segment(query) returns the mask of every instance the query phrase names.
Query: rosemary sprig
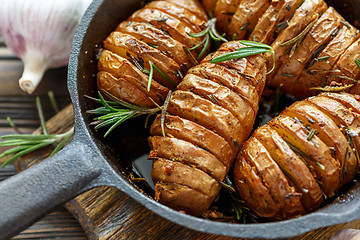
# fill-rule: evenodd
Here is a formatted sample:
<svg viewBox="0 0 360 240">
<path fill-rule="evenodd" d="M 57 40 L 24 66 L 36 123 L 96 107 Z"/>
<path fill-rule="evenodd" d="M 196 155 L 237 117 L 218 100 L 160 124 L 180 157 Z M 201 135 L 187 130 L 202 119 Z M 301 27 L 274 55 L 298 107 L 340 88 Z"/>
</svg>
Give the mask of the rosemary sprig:
<svg viewBox="0 0 360 240">
<path fill-rule="evenodd" d="M 248 223 L 254 223 L 258 222 L 258 217 L 246 206 L 245 202 L 241 199 L 240 198 L 238 194 L 232 190 L 230 189 L 235 189 L 235 187 L 231 181 L 230 180 L 228 176 L 226 176 L 224 183 L 230 187 L 228 188 L 224 188 L 228 197 L 228 199 L 232 207 L 236 214 L 236 217 L 239 222 Z"/>
<path fill-rule="evenodd" d="M 243 40 L 239 42 L 246 46 L 248 47 L 246 47 L 240 48 L 235 51 L 223 54 L 223 55 L 216 57 L 211 60 L 210 59 L 210 63 L 218 63 L 234 59 L 236 59 L 244 57 L 251 56 L 263 53 L 271 53 L 273 58 L 273 64 L 272 68 L 267 74 L 271 73 L 274 70 L 275 66 L 275 54 L 271 46 L 261 43 L 253 41 Z"/>
<path fill-rule="evenodd" d="M 36 104 L 39 115 L 40 120 L 43 133 L 38 135 L 30 134 L 17 134 L 7 135 L 0 137 L 4 141 L 0 142 L 0 147 L 13 147 L 0 154 L 0 158 L 12 155 L 9 159 L 2 164 L 2 167 L 4 167 L 18 158 L 32 152 L 50 145 L 56 145 L 55 149 L 54 149 L 50 155 L 51 156 L 63 148 L 73 135 L 74 133 L 74 128 L 72 128 L 66 132 L 61 134 L 48 134 L 48 132 L 45 125 L 45 121 L 43 115 L 43 111 L 41 105 L 40 100 L 37 96 L 36 100 Z M 10 125 L 15 128 L 15 126 L 12 122 L 11 118 L 8 118 Z"/>
<path fill-rule="evenodd" d="M 113 101 L 106 101 L 102 95 L 99 90 L 98 94 L 100 99 L 93 98 L 87 95 L 86 97 L 98 103 L 102 104 L 102 106 L 92 110 L 87 111 L 88 114 L 101 115 L 93 119 L 95 120 L 89 124 L 91 125 L 95 125 L 95 129 L 99 129 L 111 125 L 104 135 L 104 137 L 108 136 L 115 128 L 127 120 L 143 115 L 151 115 L 161 110 L 161 107 L 153 108 L 149 108 L 137 106 L 126 102 L 122 100 L 117 98 L 106 91 L 101 91 Z"/>
<path fill-rule="evenodd" d="M 202 32 L 196 33 L 187 33 L 190 37 L 197 38 L 204 37 L 203 41 L 197 45 L 189 49 L 191 51 L 203 46 L 203 47 L 200 53 L 197 58 L 198 59 L 199 59 L 204 55 L 210 44 L 210 38 L 218 42 L 228 42 L 228 40 L 226 39 L 217 32 L 216 27 L 216 18 L 212 18 L 206 23 L 206 27 Z"/>
<path fill-rule="evenodd" d="M 324 92 L 341 92 L 351 88 L 352 86 L 353 88 L 353 84 L 348 84 L 350 85 L 338 86 L 332 86 L 318 87 L 314 87 L 308 89 L 310 90 L 318 90 Z"/>
<path fill-rule="evenodd" d="M 280 44 L 281 47 L 291 46 L 290 54 L 289 57 L 291 58 L 294 53 L 296 49 L 300 44 L 305 35 L 307 34 L 316 22 L 318 18 L 317 16 L 316 19 L 315 19 L 309 23 L 303 31 L 293 38 L 285 42 Z"/>
<path fill-rule="evenodd" d="M 360 59 L 358 57 L 357 59 L 356 57 L 355 62 L 358 68 L 360 68 Z"/>
</svg>

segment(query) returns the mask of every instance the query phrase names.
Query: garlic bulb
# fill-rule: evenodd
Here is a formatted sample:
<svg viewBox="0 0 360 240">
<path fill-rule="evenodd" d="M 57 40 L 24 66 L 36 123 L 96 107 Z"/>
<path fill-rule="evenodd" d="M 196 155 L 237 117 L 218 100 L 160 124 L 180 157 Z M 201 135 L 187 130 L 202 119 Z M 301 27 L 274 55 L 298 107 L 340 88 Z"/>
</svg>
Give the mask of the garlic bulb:
<svg viewBox="0 0 360 240">
<path fill-rule="evenodd" d="M 331 240 L 360 240 L 360 230 L 356 229 L 344 229 L 339 231 L 334 235 L 329 239 Z"/>
<path fill-rule="evenodd" d="M 72 41 L 75 31 L 79 21 L 91 0 L 0 0 L 0 32 L 6 44 L 17 56 L 21 58 L 24 64 L 24 71 L 22 76 L 19 81 L 20 88 L 29 93 L 33 92 L 41 80 L 45 71 L 49 68 L 54 68 L 64 66 L 68 63 Z"/>
</svg>

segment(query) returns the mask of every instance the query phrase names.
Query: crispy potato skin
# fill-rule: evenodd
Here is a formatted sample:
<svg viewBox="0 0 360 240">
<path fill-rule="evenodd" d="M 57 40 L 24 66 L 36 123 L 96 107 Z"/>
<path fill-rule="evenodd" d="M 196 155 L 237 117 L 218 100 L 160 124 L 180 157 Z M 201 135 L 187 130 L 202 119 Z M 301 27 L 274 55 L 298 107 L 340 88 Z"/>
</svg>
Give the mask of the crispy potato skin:
<svg viewBox="0 0 360 240">
<path fill-rule="evenodd" d="M 324 0 L 279 0 L 275 1 L 261 0 L 219 0 L 215 1 L 203 0 L 202 2 L 207 11 L 213 12 L 218 19 L 217 24 L 220 32 L 225 32 L 228 39 L 246 39 L 271 45 L 274 51 L 274 59 L 271 53 L 266 54 L 267 69 L 276 68 L 267 77 L 267 87 L 274 89 L 279 87 L 281 91 L 301 99 L 315 95 L 321 91 L 330 92 L 339 92 L 344 91 L 360 95 L 360 68 L 355 64 L 355 59 L 360 59 L 359 46 L 359 32 L 331 7 L 328 7 Z M 315 25 L 310 26 L 314 21 Z"/>
<path fill-rule="evenodd" d="M 220 184 L 216 185 L 213 181 L 223 181 L 240 149 L 240 147 L 249 135 L 257 113 L 259 97 L 264 87 L 265 73 L 265 64 L 264 57 L 260 55 L 242 59 L 232 60 L 224 63 L 216 64 L 208 63 L 213 55 L 211 55 L 202 60 L 201 64 L 189 70 L 188 74 L 178 86 L 177 90 L 171 94 L 171 98 L 166 110 L 168 114 L 166 115 L 162 126 L 161 117 L 157 117 L 151 128 L 151 136 L 149 140 L 151 150 L 150 157 L 154 162 L 152 170 L 152 176 L 155 183 L 159 186 L 163 184 L 177 184 L 170 187 L 162 187 L 154 192 L 157 200 L 175 209 L 184 211 L 189 214 L 200 215 L 208 208 L 220 189 Z M 222 45 L 215 55 L 233 51 L 242 45 L 236 42 L 230 42 Z M 287 185 L 290 193 L 289 201 L 302 208 L 301 204 L 296 203 L 298 196 L 293 195 L 291 186 Z M 166 176 L 162 175 L 165 169 L 173 169 L 175 165 L 179 169 L 174 176 Z M 184 201 L 176 198 L 186 195 L 192 195 L 193 199 L 199 199 L 199 203 L 193 203 L 191 198 Z M 190 200 L 193 204 L 189 210 Z M 200 205 L 206 202 L 207 206 Z M 194 196 L 199 192 L 200 196 Z M 294 212 L 298 211 L 296 206 Z M 203 195 L 209 197 L 205 199 Z"/>
<path fill-rule="evenodd" d="M 357 156 L 360 149 L 358 143 L 358 134 L 360 127 L 358 120 L 360 103 L 353 95 L 347 94 L 326 93 L 318 95 L 293 104 L 271 121 L 257 129 L 244 145 L 234 166 L 234 181 L 240 195 L 247 205 L 259 215 L 265 218 L 278 220 L 291 218 L 317 209 L 324 201 L 324 196 L 329 197 L 337 193 L 341 187 L 350 181 L 358 173 L 359 165 Z M 275 191 L 279 184 L 287 184 L 295 189 L 283 187 L 280 189 L 285 189 L 295 197 L 291 203 L 287 203 L 288 199 L 285 195 Z M 350 142 L 349 135 L 343 128 L 352 129 Z M 295 208 L 292 204 L 298 204 L 300 201 L 303 208 Z M 316 134 L 310 135 L 311 129 L 315 130 Z"/>
<path fill-rule="evenodd" d="M 99 90 L 111 91 L 114 96 L 128 102 L 134 103 L 139 106 L 154 107 L 157 105 L 162 105 L 170 89 L 175 89 L 189 69 L 196 63 L 196 58 L 199 54 L 195 51 L 191 52 L 188 48 L 201 42 L 203 38 L 193 38 L 188 36 L 186 32 L 198 32 L 204 29 L 207 18 L 206 14 L 197 1 L 193 0 L 181 0 L 177 1 L 170 0 L 166 1 L 154 1 L 148 4 L 143 8 L 134 13 L 125 21 L 119 24 L 116 30 L 109 35 L 103 42 L 104 50 L 99 54 L 98 68 L 99 72 L 108 72 L 109 74 L 102 73 L 98 75 L 98 83 Z M 149 81 L 150 61 L 154 66 L 153 77 L 151 84 L 150 91 L 147 90 Z"/>
</svg>

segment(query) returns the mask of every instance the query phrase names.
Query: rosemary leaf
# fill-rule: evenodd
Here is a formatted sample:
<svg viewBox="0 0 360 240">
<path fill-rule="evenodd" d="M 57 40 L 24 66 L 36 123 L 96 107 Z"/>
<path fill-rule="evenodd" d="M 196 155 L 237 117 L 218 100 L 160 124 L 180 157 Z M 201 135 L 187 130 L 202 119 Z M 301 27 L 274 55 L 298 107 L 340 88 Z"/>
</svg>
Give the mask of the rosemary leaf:
<svg viewBox="0 0 360 240">
<path fill-rule="evenodd" d="M 360 59 L 358 57 L 357 59 L 356 57 L 355 62 L 358 68 L 360 68 Z"/>
<path fill-rule="evenodd" d="M 39 119 L 40 119 L 41 127 L 42 130 L 44 135 L 48 135 L 48 132 L 46 126 L 43 112 L 40 99 L 39 97 L 36 97 L 36 105 L 38 113 Z"/>
<path fill-rule="evenodd" d="M 351 88 L 352 86 L 353 88 L 353 84 L 349 84 L 351 85 L 340 86 L 342 87 L 334 86 L 317 87 L 313 87 L 309 89 L 311 90 L 318 90 L 324 92 L 341 92 Z"/>
<path fill-rule="evenodd" d="M 236 51 L 227 53 L 220 56 L 213 58 L 215 59 L 210 60 L 210 63 L 218 63 L 234 59 L 250 56 L 268 52 L 271 53 L 271 51 L 267 49 L 263 48 L 253 47 L 248 47 L 244 48 L 241 48 Z"/>
<path fill-rule="evenodd" d="M 168 105 L 171 99 L 171 97 L 172 91 L 170 90 L 165 100 L 164 104 L 162 108 L 161 117 L 161 128 L 163 137 L 166 137 L 164 126 L 165 122 L 166 113 Z"/>
<path fill-rule="evenodd" d="M 176 84 L 164 73 L 154 64 L 152 64 L 153 68 L 169 83 L 175 88 L 176 86 Z"/>
<path fill-rule="evenodd" d="M 307 138 L 308 141 L 310 141 L 314 135 L 316 131 L 316 129 L 311 129 L 311 130 Z"/>
<path fill-rule="evenodd" d="M 311 22 L 310 22 L 302 32 L 293 38 L 285 42 L 280 44 L 280 46 L 284 47 L 286 46 L 290 46 L 302 40 L 302 39 L 309 31 L 315 23 L 318 20 L 316 19 L 315 19 Z"/>
<path fill-rule="evenodd" d="M 257 42 L 246 40 L 241 40 L 240 43 L 246 46 L 253 47 L 264 48 L 270 50 L 272 50 L 272 47 L 268 45 L 263 43 Z"/>
<path fill-rule="evenodd" d="M 243 25 L 240 29 L 240 31 L 245 31 L 248 27 L 250 24 L 250 22 L 247 22 L 247 23 Z"/>
<path fill-rule="evenodd" d="M 153 77 L 153 64 L 150 60 L 149 62 L 150 68 L 149 76 L 148 80 L 147 91 L 150 92 L 151 85 Z"/>
</svg>

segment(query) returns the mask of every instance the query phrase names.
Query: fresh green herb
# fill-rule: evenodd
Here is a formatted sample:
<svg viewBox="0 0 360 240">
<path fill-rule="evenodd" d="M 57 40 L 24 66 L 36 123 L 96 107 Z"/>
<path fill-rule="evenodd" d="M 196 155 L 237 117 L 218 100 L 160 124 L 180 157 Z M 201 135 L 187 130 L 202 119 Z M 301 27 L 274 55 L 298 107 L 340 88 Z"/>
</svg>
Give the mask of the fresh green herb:
<svg viewBox="0 0 360 240">
<path fill-rule="evenodd" d="M 167 108 L 171 99 L 171 95 L 172 91 L 169 91 L 169 92 L 164 102 L 164 104 L 162 108 L 161 117 L 161 128 L 163 136 L 164 137 L 166 137 L 165 130 L 164 128 L 166 115 Z"/>
<path fill-rule="evenodd" d="M 200 53 L 197 58 L 198 60 L 202 57 L 209 47 L 210 43 L 210 39 L 211 37 L 214 41 L 221 42 L 228 42 L 228 40 L 226 39 L 217 32 L 216 27 L 216 18 L 211 18 L 206 24 L 206 28 L 202 32 L 196 33 L 187 33 L 190 37 L 197 38 L 204 37 L 203 41 L 197 45 L 189 49 L 191 51 L 203 46 L 203 47 Z"/>
<path fill-rule="evenodd" d="M 101 115 L 93 119 L 95 120 L 89 124 L 91 125 L 95 125 L 95 129 L 99 129 L 111 125 L 104 135 L 104 137 L 108 136 L 115 128 L 127 120 L 143 115 L 150 115 L 154 114 L 159 111 L 160 111 L 160 107 L 156 108 L 152 108 L 140 107 L 126 102 L 122 100 L 115 97 L 106 91 L 102 92 L 113 101 L 106 101 L 102 95 L 99 90 L 98 94 L 100 99 L 93 98 L 89 96 L 86 97 L 98 103 L 102 104 L 102 106 L 92 110 L 88 110 L 87 113 L 90 114 Z"/>
<path fill-rule="evenodd" d="M 286 9 L 289 11 L 291 11 L 292 8 L 290 4 L 289 3 L 286 5 Z"/>
<path fill-rule="evenodd" d="M 311 130 L 307 138 L 308 141 L 310 141 L 313 137 L 315 135 L 316 129 L 311 129 Z"/>
<path fill-rule="evenodd" d="M 279 75 L 286 77 L 291 77 L 292 78 L 297 77 L 297 75 L 284 73 L 282 73 Z"/>
<path fill-rule="evenodd" d="M 43 112 L 40 101 L 37 97 L 36 102 L 36 106 L 38 111 L 42 129 L 43 133 L 38 135 L 30 134 L 19 134 L 7 135 L 0 137 L 4 141 L 0 142 L 0 147 L 13 147 L 0 154 L 0 158 L 10 155 L 13 155 L 1 165 L 4 167 L 18 158 L 32 152 L 50 145 L 57 145 L 50 155 L 51 156 L 63 148 L 73 135 L 74 133 L 74 128 L 72 128 L 66 132 L 62 134 L 48 134 L 48 132 L 45 125 L 45 121 L 43 116 Z M 7 118 L 9 122 L 12 127 L 16 128 L 11 119 L 12 118 Z"/>
<path fill-rule="evenodd" d="M 302 192 L 304 193 L 308 193 L 310 191 L 307 189 L 303 188 L 299 182 L 297 181 L 296 180 L 290 173 L 283 168 L 282 167 L 279 163 L 278 165 L 279 167 L 284 174 L 296 187 L 297 188 Z"/>
<path fill-rule="evenodd" d="M 342 164 L 342 168 L 341 173 L 342 178 L 344 178 L 346 173 L 346 164 L 349 152 L 349 147 L 346 147 L 346 149 L 343 162 Z"/>
<path fill-rule="evenodd" d="M 329 56 L 325 56 L 321 57 L 314 59 L 318 62 L 324 61 L 329 59 L 331 57 Z"/>
<path fill-rule="evenodd" d="M 257 223 L 258 221 L 258 216 L 257 216 L 247 207 L 245 203 L 240 197 L 235 190 L 235 188 L 233 184 L 230 180 L 228 176 L 226 176 L 224 183 L 229 187 L 223 188 L 226 190 L 223 192 L 225 196 L 231 205 L 234 211 L 235 211 L 236 217 L 239 222 L 246 223 Z"/>
<path fill-rule="evenodd" d="M 241 31 L 245 31 L 248 27 L 250 24 L 250 22 L 247 22 L 247 23 L 243 25 L 240 29 Z"/>
<path fill-rule="evenodd" d="M 358 57 L 357 59 L 356 57 L 355 62 L 358 68 L 360 68 L 360 59 Z"/>
<path fill-rule="evenodd" d="M 309 23 L 303 31 L 293 38 L 285 42 L 280 44 L 281 47 L 291 46 L 290 54 L 289 57 L 292 57 L 296 49 L 300 44 L 305 35 L 307 34 L 316 22 L 318 18 L 315 19 Z"/>
<path fill-rule="evenodd" d="M 210 94 L 206 96 L 213 102 L 213 103 L 218 105 L 221 106 L 220 102 L 218 100 L 213 94 Z"/>
<path fill-rule="evenodd" d="M 52 107 L 56 113 L 60 112 L 60 109 L 59 108 L 53 92 L 52 91 L 48 91 L 48 97 L 50 101 L 50 103 Z"/>
<path fill-rule="evenodd" d="M 352 28 L 351 27 L 346 21 L 342 20 L 340 22 L 348 28 Z"/>
<path fill-rule="evenodd" d="M 234 33 L 232 39 L 233 41 L 237 40 L 237 35 L 238 34 Z"/>
<path fill-rule="evenodd" d="M 151 83 L 152 83 L 154 69 L 169 83 L 175 88 L 176 86 L 176 84 L 165 74 L 153 63 L 149 60 L 149 62 L 150 70 L 145 69 L 143 69 L 143 72 L 147 74 L 149 75 L 148 79 L 148 83 L 147 90 L 149 92 L 151 87 Z M 144 70 L 146 70 L 146 72 L 144 72 Z"/>
<path fill-rule="evenodd" d="M 275 28 L 279 29 L 279 31 L 281 31 L 285 29 L 285 28 L 289 26 L 288 21 L 287 19 L 286 21 L 284 21 L 276 25 Z"/>
<path fill-rule="evenodd" d="M 348 84 L 350 85 L 340 86 L 330 86 L 320 87 L 316 87 L 308 88 L 311 90 L 318 90 L 324 92 L 341 92 L 351 88 L 354 85 L 352 84 Z"/>
<path fill-rule="evenodd" d="M 302 159 L 309 160 L 313 162 L 318 166 L 321 168 L 319 169 L 325 170 L 325 166 L 323 165 L 319 162 L 314 159 L 309 155 L 305 153 L 298 148 L 296 146 L 285 140 L 285 141 L 292 150 Z"/>
<path fill-rule="evenodd" d="M 259 54 L 264 53 L 271 53 L 273 57 L 273 61 L 274 61 L 272 69 L 266 74 L 268 74 L 272 72 L 275 66 L 275 58 L 273 49 L 268 45 L 262 43 L 251 41 L 245 40 L 241 40 L 240 43 L 246 46 L 248 47 L 246 47 L 240 48 L 235 51 L 223 54 L 223 55 L 216 57 L 211 60 L 210 59 L 210 63 L 218 63 L 230 60 Z"/>
<path fill-rule="evenodd" d="M 10 117 L 7 117 L 7 120 L 9 124 L 14 130 L 16 132 L 19 134 L 23 134 L 21 132 L 17 127 L 13 121 Z"/>
<path fill-rule="evenodd" d="M 164 22 L 168 20 L 168 18 L 164 17 L 165 18 L 160 18 L 156 20 L 159 22 Z"/>
<path fill-rule="evenodd" d="M 153 43 L 149 42 L 147 44 L 152 47 L 154 48 L 158 48 L 159 46 Z"/>
</svg>

